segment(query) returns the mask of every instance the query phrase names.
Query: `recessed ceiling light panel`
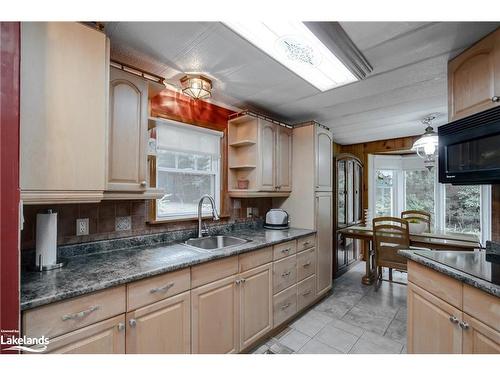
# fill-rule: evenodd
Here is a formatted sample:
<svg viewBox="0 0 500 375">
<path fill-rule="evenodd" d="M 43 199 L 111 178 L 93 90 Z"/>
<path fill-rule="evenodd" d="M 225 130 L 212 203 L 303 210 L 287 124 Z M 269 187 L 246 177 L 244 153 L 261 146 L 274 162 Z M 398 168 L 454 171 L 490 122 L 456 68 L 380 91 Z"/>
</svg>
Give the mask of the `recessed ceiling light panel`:
<svg viewBox="0 0 500 375">
<path fill-rule="evenodd" d="M 268 22 L 243 20 L 232 22 L 224 22 L 227 26 L 257 47 L 320 90 L 324 91 L 356 81 L 358 80 L 341 61 L 300 21 L 278 21 Z"/>
</svg>

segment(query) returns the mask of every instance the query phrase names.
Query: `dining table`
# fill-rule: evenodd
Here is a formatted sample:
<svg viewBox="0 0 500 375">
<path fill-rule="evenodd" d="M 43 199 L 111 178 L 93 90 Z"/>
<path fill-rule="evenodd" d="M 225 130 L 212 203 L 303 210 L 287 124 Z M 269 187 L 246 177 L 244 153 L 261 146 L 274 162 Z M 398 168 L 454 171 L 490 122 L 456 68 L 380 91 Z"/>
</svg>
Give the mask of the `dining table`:
<svg viewBox="0 0 500 375">
<path fill-rule="evenodd" d="M 439 251 L 473 251 L 482 247 L 478 235 L 465 233 L 455 233 L 447 231 L 434 229 L 428 232 L 416 233 L 409 233 L 410 247 L 416 248 L 429 249 Z M 375 251 L 373 245 L 373 229 L 371 225 L 354 225 L 337 230 L 344 237 L 363 241 L 365 245 L 363 247 L 363 257 L 366 263 L 366 267 L 365 274 L 362 278 L 362 283 L 366 285 L 372 285 L 376 278 L 375 259 Z"/>
</svg>

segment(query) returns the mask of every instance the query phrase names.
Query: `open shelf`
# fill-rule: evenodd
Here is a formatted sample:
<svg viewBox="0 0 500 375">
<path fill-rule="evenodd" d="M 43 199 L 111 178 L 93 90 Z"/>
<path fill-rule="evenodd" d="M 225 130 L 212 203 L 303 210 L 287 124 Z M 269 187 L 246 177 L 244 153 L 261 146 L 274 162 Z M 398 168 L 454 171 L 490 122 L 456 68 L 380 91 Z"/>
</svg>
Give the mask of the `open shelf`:
<svg viewBox="0 0 500 375">
<path fill-rule="evenodd" d="M 241 165 L 229 166 L 229 169 L 255 169 L 256 167 L 256 165 L 248 165 L 244 164 L 246 165 Z"/>
<path fill-rule="evenodd" d="M 244 140 L 242 140 L 234 142 L 230 144 L 229 145 L 229 146 L 236 147 L 242 147 L 254 145 L 256 144 L 256 142 L 252 140 L 246 139 Z"/>
</svg>

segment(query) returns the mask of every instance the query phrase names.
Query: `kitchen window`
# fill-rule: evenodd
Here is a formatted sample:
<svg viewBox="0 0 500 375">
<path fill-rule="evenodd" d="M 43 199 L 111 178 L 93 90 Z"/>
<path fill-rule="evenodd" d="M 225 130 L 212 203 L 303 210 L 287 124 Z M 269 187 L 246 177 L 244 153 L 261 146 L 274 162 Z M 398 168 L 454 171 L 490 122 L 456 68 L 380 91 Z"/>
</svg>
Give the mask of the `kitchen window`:
<svg viewBox="0 0 500 375">
<path fill-rule="evenodd" d="M 400 217 L 401 212 L 405 210 L 421 210 L 429 212 L 432 218 L 432 224 L 436 230 L 442 230 L 455 233 L 470 233 L 477 234 L 483 244 L 490 238 L 491 224 L 491 185 L 471 185 L 455 186 L 448 184 L 439 184 L 438 179 L 437 168 L 435 167 L 430 171 L 424 167 L 423 160 L 414 155 L 402 156 L 386 155 L 369 155 L 368 179 L 369 209 L 372 217 L 389 216 Z"/>
<path fill-rule="evenodd" d="M 156 163 L 157 187 L 165 189 L 165 195 L 160 199 L 156 200 L 156 221 L 163 221 L 196 218 L 199 200 L 202 195 L 208 194 L 214 197 L 218 209 L 220 212 L 220 141 L 223 133 L 179 122 L 162 120 L 157 122 Z M 202 210 L 203 216 L 211 214 L 209 202 L 205 200 Z"/>
</svg>

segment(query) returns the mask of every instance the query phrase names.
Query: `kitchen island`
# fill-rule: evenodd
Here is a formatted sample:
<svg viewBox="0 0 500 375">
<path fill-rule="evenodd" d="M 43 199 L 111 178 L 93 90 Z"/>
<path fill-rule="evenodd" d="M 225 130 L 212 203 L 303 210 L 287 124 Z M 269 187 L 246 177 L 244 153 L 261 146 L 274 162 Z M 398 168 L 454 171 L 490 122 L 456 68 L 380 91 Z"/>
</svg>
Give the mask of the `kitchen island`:
<svg viewBox="0 0 500 375">
<path fill-rule="evenodd" d="M 487 257 L 486 252 L 439 252 L 427 250 L 399 250 L 400 254 L 408 258 L 408 290 L 407 347 L 408 353 L 463 353 L 500 354 L 500 264 L 495 261 L 495 257 Z"/>
</svg>

